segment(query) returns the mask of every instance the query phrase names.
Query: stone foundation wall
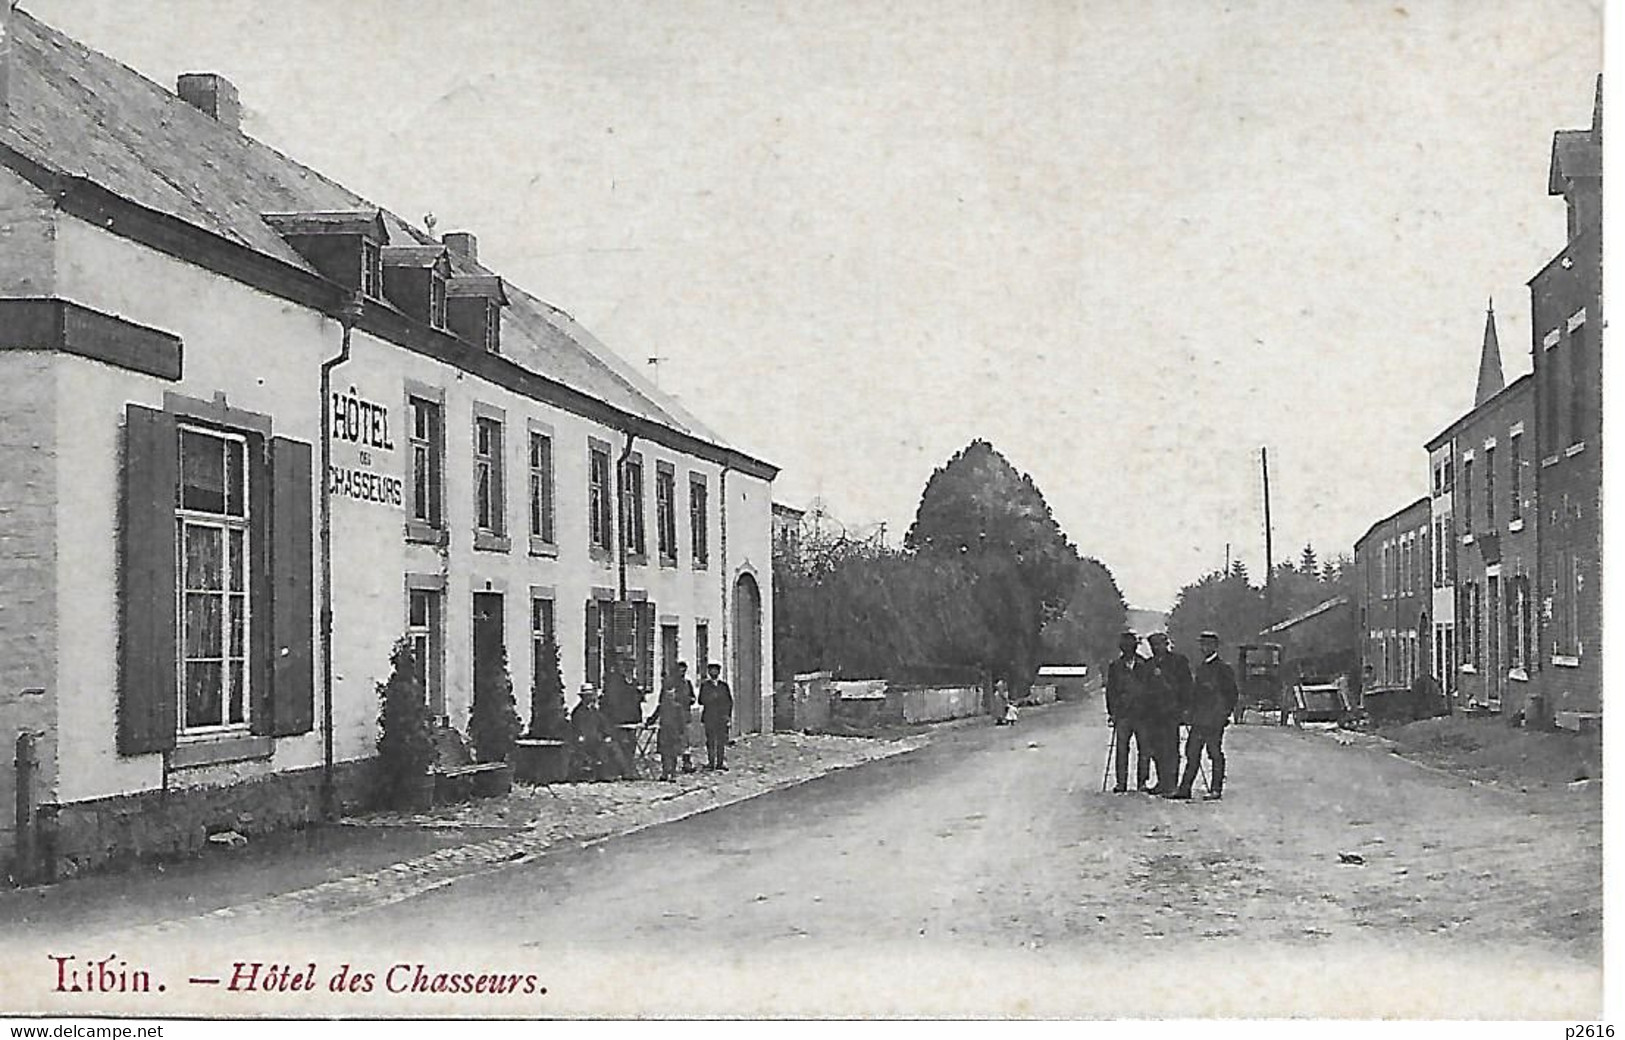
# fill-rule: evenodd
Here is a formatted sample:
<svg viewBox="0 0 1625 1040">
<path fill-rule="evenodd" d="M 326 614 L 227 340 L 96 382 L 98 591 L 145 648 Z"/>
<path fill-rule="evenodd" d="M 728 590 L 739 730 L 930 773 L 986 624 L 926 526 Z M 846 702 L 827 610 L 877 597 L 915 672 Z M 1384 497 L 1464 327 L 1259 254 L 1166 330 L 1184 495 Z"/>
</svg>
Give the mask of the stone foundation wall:
<svg viewBox="0 0 1625 1040">
<path fill-rule="evenodd" d="M 229 830 L 250 837 L 317 823 L 321 814 L 321 768 L 296 770 L 230 785 L 161 790 L 42 808 L 40 865 L 34 876 L 42 881 L 106 867 L 121 868 L 143 859 L 193 853 L 203 848 L 210 834 Z M 335 791 L 342 811 L 352 812 L 370 804 L 374 791 L 374 758 L 340 763 L 335 768 Z M 55 812 L 54 835 L 49 817 Z"/>
</svg>

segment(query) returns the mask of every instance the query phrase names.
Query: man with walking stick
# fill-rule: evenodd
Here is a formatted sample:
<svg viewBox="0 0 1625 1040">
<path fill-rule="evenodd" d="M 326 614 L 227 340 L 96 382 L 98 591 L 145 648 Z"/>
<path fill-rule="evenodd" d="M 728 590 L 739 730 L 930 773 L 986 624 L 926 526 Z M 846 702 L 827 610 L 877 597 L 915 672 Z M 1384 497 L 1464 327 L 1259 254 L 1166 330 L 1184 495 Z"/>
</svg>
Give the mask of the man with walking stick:
<svg viewBox="0 0 1625 1040">
<path fill-rule="evenodd" d="M 1204 796 L 1208 801 L 1222 798 L 1226 762 L 1222 747 L 1224 731 L 1240 697 L 1233 670 L 1219 657 L 1219 638 L 1214 632 L 1203 632 L 1199 638 L 1199 647 L 1203 659 L 1197 667 L 1194 679 L 1192 723 L 1185 750 L 1186 764 L 1178 789 L 1166 797 L 1189 800 L 1204 749 L 1212 765 L 1211 785 Z"/>
<path fill-rule="evenodd" d="M 1118 638 L 1120 654 L 1108 667 L 1105 683 L 1106 708 L 1112 729 L 1116 784 L 1112 793 L 1126 793 L 1127 786 L 1129 746 L 1131 738 L 1135 746 L 1137 790 L 1147 790 L 1150 769 L 1149 736 L 1144 726 L 1145 690 L 1141 667 L 1143 663 L 1137 652 L 1139 640 L 1133 631 L 1125 631 Z"/>
</svg>

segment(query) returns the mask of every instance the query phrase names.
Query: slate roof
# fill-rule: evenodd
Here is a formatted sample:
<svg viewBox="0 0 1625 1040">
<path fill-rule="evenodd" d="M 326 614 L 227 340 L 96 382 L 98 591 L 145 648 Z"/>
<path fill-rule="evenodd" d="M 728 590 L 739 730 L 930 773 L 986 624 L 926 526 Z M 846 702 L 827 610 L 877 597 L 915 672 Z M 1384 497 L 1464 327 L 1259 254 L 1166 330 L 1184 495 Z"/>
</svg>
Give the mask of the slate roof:
<svg viewBox="0 0 1625 1040">
<path fill-rule="evenodd" d="M 7 119 L 0 119 L 0 145 L 53 173 L 84 178 L 133 203 L 174 217 L 281 262 L 314 273 L 313 269 L 261 215 L 381 209 L 391 246 L 440 246 L 434 237 L 317 172 L 196 109 L 169 90 L 17 9 L 13 14 Z M 562 311 L 505 280 L 510 306 L 503 309 L 502 354 L 524 367 L 629 413 L 725 448 L 730 446 Z M 453 274 L 490 276 L 496 273 L 452 253 Z"/>
</svg>

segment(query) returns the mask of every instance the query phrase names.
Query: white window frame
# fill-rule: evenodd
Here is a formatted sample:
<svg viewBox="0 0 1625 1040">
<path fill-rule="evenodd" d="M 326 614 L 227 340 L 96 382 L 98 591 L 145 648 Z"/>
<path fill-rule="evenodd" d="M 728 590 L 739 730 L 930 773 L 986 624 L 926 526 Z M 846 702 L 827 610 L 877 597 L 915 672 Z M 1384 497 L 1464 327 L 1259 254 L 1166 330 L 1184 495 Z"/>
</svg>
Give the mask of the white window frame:
<svg viewBox="0 0 1625 1040">
<path fill-rule="evenodd" d="M 254 695 L 252 561 L 256 550 L 251 529 L 250 442 L 245 434 L 199 424 L 178 422 L 177 449 L 183 467 L 185 455 L 179 448 L 188 434 L 206 437 L 233 445 L 241 452 L 240 482 L 241 515 L 229 514 L 229 488 L 222 488 L 227 497 L 221 513 L 186 507 L 178 486 L 176 497 L 176 522 L 175 547 L 178 578 L 176 588 L 176 662 L 177 732 L 182 739 L 205 739 L 251 730 Z M 187 718 L 188 664 L 194 660 L 201 664 L 218 660 L 220 671 L 220 722 L 192 725 Z M 218 658 L 188 655 L 188 596 L 217 594 L 220 600 L 220 654 Z M 219 531 L 221 546 L 220 589 L 191 588 L 187 582 L 186 533 L 194 529 Z M 231 664 L 238 663 L 242 669 L 240 719 L 231 719 Z M 232 598 L 240 597 L 242 608 L 242 628 L 238 654 L 231 653 Z M 230 586 L 234 559 L 240 565 L 241 588 L 233 591 Z M 231 552 L 232 534 L 240 534 L 240 546 L 235 558 Z M 178 470 L 178 481 L 184 486 L 184 470 Z M 223 472 L 229 477 L 229 468 L 222 457 Z"/>
<path fill-rule="evenodd" d="M 526 458 L 528 473 L 528 498 L 527 521 L 532 553 L 547 554 L 556 544 L 555 465 L 556 447 L 551 429 L 531 421 L 527 428 Z M 538 451 L 539 444 L 543 448 L 539 458 Z"/>
</svg>

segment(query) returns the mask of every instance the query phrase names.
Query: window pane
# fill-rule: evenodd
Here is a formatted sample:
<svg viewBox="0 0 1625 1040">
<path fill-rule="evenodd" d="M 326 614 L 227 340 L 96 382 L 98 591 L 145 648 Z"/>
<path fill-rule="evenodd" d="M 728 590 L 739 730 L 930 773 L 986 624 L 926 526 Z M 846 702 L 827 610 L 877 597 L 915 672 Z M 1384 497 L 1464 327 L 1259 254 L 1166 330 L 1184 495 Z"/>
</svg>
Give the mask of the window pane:
<svg viewBox="0 0 1625 1040">
<path fill-rule="evenodd" d="M 429 520 L 429 453 L 427 447 L 417 444 L 413 449 L 413 515 L 416 520 Z"/>
<path fill-rule="evenodd" d="M 228 628 L 229 640 L 228 656 L 240 658 L 244 656 L 244 648 L 246 628 L 246 595 L 231 595 L 229 599 L 229 624 Z"/>
<path fill-rule="evenodd" d="M 411 591 L 409 602 L 409 625 L 413 627 L 427 627 L 429 623 L 429 606 L 428 595 L 422 591 Z"/>
<path fill-rule="evenodd" d="M 233 440 L 225 442 L 226 468 L 226 511 L 228 515 L 240 517 L 245 515 L 245 450 L 246 446 L 243 442 Z"/>
<path fill-rule="evenodd" d="M 185 621 L 185 653 L 188 658 L 217 658 L 222 656 L 221 596 L 209 593 L 187 593 L 186 598 Z"/>
<path fill-rule="evenodd" d="M 244 684 L 245 670 L 243 661 L 234 661 L 229 664 L 229 703 L 227 721 L 234 724 L 243 723 L 246 717 L 244 709 L 246 689 Z"/>
<path fill-rule="evenodd" d="M 186 509 L 217 513 L 224 513 L 226 506 L 225 486 L 226 482 L 224 443 L 221 439 L 190 429 L 182 429 L 180 439 L 181 505 Z"/>
<path fill-rule="evenodd" d="M 245 548 L 245 533 L 241 530 L 231 530 L 229 534 L 230 558 L 229 562 L 230 590 L 239 593 L 245 589 L 245 573 L 246 569 Z"/>
<path fill-rule="evenodd" d="M 189 589 L 221 589 L 223 585 L 222 530 L 188 524 L 185 528 L 184 567 L 185 586 Z"/>
<path fill-rule="evenodd" d="M 188 727 L 215 726 L 222 724 L 222 668 L 218 661 L 188 662 L 186 666 L 185 693 L 185 722 Z"/>
</svg>

